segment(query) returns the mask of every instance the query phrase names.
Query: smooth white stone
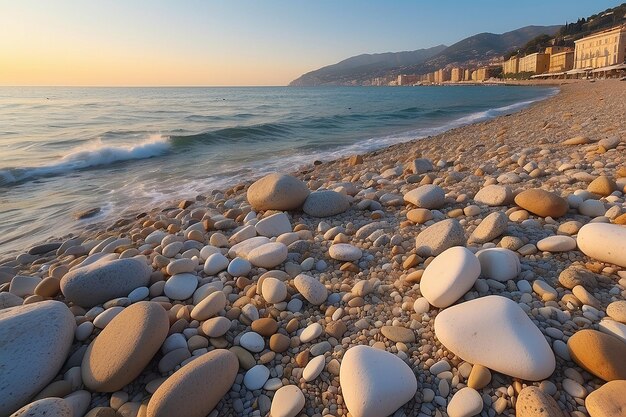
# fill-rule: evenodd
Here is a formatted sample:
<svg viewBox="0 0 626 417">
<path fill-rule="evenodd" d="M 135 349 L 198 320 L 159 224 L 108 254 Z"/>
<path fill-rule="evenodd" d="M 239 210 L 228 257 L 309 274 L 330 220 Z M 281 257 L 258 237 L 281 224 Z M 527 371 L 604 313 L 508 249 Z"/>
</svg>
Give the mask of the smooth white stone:
<svg viewBox="0 0 626 417">
<path fill-rule="evenodd" d="M 492 295 L 465 302 L 442 311 L 436 316 L 434 325 L 435 335 L 446 348 L 467 362 L 478 363 L 495 371 L 525 380 L 536 381 L 549 377 L 554 371 L 556 364 L 554 355 L 544 336 L 516 302 L 501 296 Z"/>
<path fill-rule="evenodd" d="M 263 298 L 269 303 L 278 303 L 284 301 L 287 296 L 287 288 L 284 282 L 272 277 L 268 277 L 263 280 L 261 291 Z"/>
<path fill-rule="evenodd" d="M 433 209 L 441 208 L 444 204 L 445 200 L 445 192 L 440 186 L 430 184 L 428 185 L 424 185 L 408 192 L 403 196 L 404 200 L 420 208 Z"/>
<path fill-rule="evenodd" d="M 167 297 L 174 300 L 185 300 L 191 297 L 196 289 L 198 284 L 198 276 L 188 273 L 173 275 L 165 282 L 164 292 Z"/>
<path fill-rule="evenodd" d="M 302 376 L 306 382 L 313 381 L 321 373 L 324 368 L 325 364 L 325 358 L 322 354 L 310 360 L 303 370 Z"/>
<path fill-rule="evenodd" d="M 330 257 L 336 260 L 343 261 L 347 261 L 352 262 L 360 259 L 362 255 L 362 250 L 352 245 L 343 243 L 339 243 L 331 245 L 329 249 L 329 253 Z"/>
<path fill-rule="evenodd" d="M 256 353 L 261 352 L 265 346 L 265 342 L 262 336 L 255 332 L 248 332 L 242 335 L 239 342 L 241 346 L 250 351 Z"/>
<path fill-rule="evenodd" d="M 216 253 L 221 253 L 220 249 L 218 247 L 211 245 L 205 245 L 200 251 L 200 257 L 204 260 L 208 259 L 208 257 Z"/>
<path fill-rule="evenodd" d="M 288 233 L 292 231 L 292 227 L 287 214 L 283 213 L 276 213 L 261 220 L 257 223 L 255 227 L 258 234 L 269 238 L 278 236 L 284 233 Z"/>
<path fill-rule="evenodd" d="M 313 305 L 319 305 L 326 301 L 328 294 L 326 287 L 314 277 L 304 274 L 300 274 L 293 279 L 293 284 L 303 297 Z"/>
<path fill-rule="evenodd" d="M 426 313 L 430 310 L 430 304 L 426 298 L 422 297 L 415 300 L 414 305 L 414 310 L 417 314 L 421 314 Z"/>
<path fill-rule="evenodd" d="M 258 247 L 252 250 L 248 253 L 247 258 L 251 264 L 257 267 L 261 267 L 267 269 L 273 268 L 279 265 L 287 259 L 288 255 L 288 248 L 283 243 L 273 242 Z"/>
<path fill-rule="evenodd" d="M 626 267 L 626 227 L 620 225 L 605 223 L 590 223 L 583 226 L 579 231 L 577 237 L 577 243 L 580 250 L 586 255 L 600 261 L 614 264 L 622 267 Z"/>
<path fill-rule="evenodd" d="M 318 323 L 313 323 L 308 325 L 305 329 L 303 329 L 299 336 L 302 343 L 307 343 L 315 339 L 321 335 L 323 331 L 322 326 Z"/>
<path fill-rule="evenodd" d="M 472 288 L 481 271 L 480 263 L 475 255 L 471 251 L 464 247 L 456 246 L 446 250 L 438 256 L 428 265 L 423 274 L 420 284 L 420 291 L 430 304 L 436 307 L 443 308 L 450 306 Z"/>
<path fill-rule="evenodd" d="M 481 395 L 474 389 L 467 387 L 465 387 L 456 392 L 450 401 L 447 407 L 447 412 L 449 417 L 469 417 L 477 415 L 482 411 L 483 405 L 483 401 Z"/>
<path fill-rule="evenodd" d="M 378 417 L 391 415 L 399 408 L 414 397 L 417 390 L 417 381 L 413 370 L 400 358 L 388 352 L 359 344 L 347 350 L 341 363 L 339 376 L 345 404 L 352 417 Z"/>
<path fill-rule="evenodd" d="M 537 242 L 537 247 L 540 251 L 551 252 L 563 252 L 573 250 L 576 248 L 576 240 L 568 236 L 559 235 L 557 236 L 550 236 L 543 239 Z"/>
<path fill-rule="evenodd" d="M 248 253 L 255 248 L 270 242 L 269 238 L 262 236 L 257 236 L 234 245 L 230 248 L 228 252 L 228 256 L 232 258 L 239 257 L 247 257 Z"/>
<path fill-rule="evenodd" d="M 287 385 L 277 390 L 273 398 L 270 413 L 272 417 L 296 417 L 304 407 L 305 403 L 305 398 L 300 388 L 294 385 Z"/>
<path fill-rule="evenodd" d="M 226 270 L 229 264 L 229 260 L 225 256 L 220 253 L 213 253 L 207 257 L 204 266 L 204 272 L 208 275 L 215 275 L 222 271 Z"/>
<path fill-rule="evenodd" d="M 519 258 L 515 252 L 505 248 L 489 248 L 478 251 L 476 255 L 480 263 L 481 271 L 481 275 L 486 278 L 493 279 L 497 281 L 505 282 L 516 278 L 521 271 L 521 266 Z"/>
<path fill-rule="evenodd" d="M 266 366 L 262 365 L 256 365 L 248 370 L 245 375 L 243 382 L 246 387 L 251 391 L 261 389 L 268 379 L 270 375 L 270 370 Z"/>
</svg>

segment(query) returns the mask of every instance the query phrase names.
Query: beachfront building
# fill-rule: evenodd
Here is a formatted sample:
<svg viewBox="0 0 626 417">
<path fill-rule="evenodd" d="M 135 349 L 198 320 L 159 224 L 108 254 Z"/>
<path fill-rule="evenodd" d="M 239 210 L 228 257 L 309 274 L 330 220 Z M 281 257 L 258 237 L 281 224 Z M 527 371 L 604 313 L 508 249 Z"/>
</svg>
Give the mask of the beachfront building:
<svg viewBox="0 0 626 417">
<path fill-rule="evenodd" d="M 450 81 L 450 74 L 451 74 L 450 70 L 444 69 L 440 69 L 434 72 L 435 76 L 434 74 L 435 79 L 434 83 L 442 83 L 448 81 Z"/>
<path fill-rule="evenodd" d="M 568 51 L 571 51 L 572 49 L 571 47 L 561 46 L 551 46 L 546 48 L 545 48 L 544 52 L 547 54 L 551 55 L 560 53 Z"/>
<path fill-rule="evenodd" d="M 472 80 L 481 82 L 486 80 L 491 77 L 491 72 L 489 67 L 480 67 L 482 68 L 478 68 L 473 72 L 472 79 Z"/>
<path fill-rule="evenodd" d="M 503 63 L 503 74 L 514 74 L 519 72 L 519 61 L 520 59 L 516 56 L 512 56 L 511 58 Z"/>
<path fill-rule="evenodd" d="M 451 69 L 450 81 L 453 82 L 459 82 L 464 80 L 464 70 L 461 68 L 456 67 Z"/>
<path fill-rule="evenodd" d="M 464 72 L 464 77 L 463 77 L 465 81 L 469 81 L 472 80 L 473 72 L 472 70 L 468 69 L 467 68 Z"/>
<path fill-rule="evenodd" d="M 417 75 L 409 75 L 401 74 L 403 75 L 398 75 L 397 80 L 397 85 L 400 86 L 408 86 L 415 85 L 418 81 L 419 83 L 419 76 Z"/>
<path fill-rule="evenodd" d="M 574 69 L 574 51 L 570 50 L 552 54 L 550 56 L 550 62 L 549 73 L 556 73 L 568 71 Z"/>
<path fill-rule="evenodd" d="M 591 35 L 575 41 L 574 69 L 588 69 L 606 67 L 625 63 L 626 55 L 626 23 L 622 25 L 609 29 L 595 33 Z"/>
<path fill-rule="evenodd" d="M 550 55 L 545 53 L 534 53 L 519 59 L 519 72 L 527 72 L 537 74 L 541 74 L 549 72 L 550 62 Z"/>
</svg>

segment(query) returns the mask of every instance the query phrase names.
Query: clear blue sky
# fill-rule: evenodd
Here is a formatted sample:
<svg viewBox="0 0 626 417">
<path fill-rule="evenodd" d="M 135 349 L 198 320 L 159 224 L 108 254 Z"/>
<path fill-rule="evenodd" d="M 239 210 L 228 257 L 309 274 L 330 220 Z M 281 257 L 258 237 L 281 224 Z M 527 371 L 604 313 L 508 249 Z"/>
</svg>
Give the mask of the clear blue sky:
<svg viewBox="0 0 626 417">
<path fill-rule="evenodd" d="M 59 0 L 51 1 L 20 0 L 3 2 L 0 6 L 0 52 L 0 85 L 283 85 L 303 73 L 357 54 L 420 49 L 443 43 L 448 45 L 479 32 L 503 33 L 523 26 L 561 24 L 619 5 L 620 1 L 544 0 L 504 1 L 486 0 L 461 1 L 357 0 L 223 0 L 219 1 L 197 0 L 131 0 L 127 1 Z"/>
</svg>

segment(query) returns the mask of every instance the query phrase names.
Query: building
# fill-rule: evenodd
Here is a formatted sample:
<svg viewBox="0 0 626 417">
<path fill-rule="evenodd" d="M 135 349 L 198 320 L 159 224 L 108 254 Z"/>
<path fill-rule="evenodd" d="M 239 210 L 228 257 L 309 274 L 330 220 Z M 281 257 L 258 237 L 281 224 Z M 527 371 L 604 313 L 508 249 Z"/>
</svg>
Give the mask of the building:
<svg viewBox="0 0 626 417">
<path fill-rule="evenodd" d="M 473 71 L 469 69 L 466 69 L 464 72 L 464 80 L 468 81 L 472 80 Z"/>
<path fill-rule="evenodd" d="M 565 51 L 550 55 L 550 62 L 549 73 L 555 73 L 568 71 L 574 69 L 574 51 Z"/>
<path fill-rule="evenodd" d="M 397 80 L 397 85 L 400 86 L 415 85 L 418 81 L 419 83 L 419 77 L 416 75 L 407 75 L 401 74 L 403 75 L 398 75 Z"/>
<path fill-rule="evenodd" d="M 434 80 L 435 83 L 442 83 L 450 80 L 451 71 L 446 69 L 440 69 L 436 71 L 435 70 L 434 75 L 435 79 Z"/>
<path fill-rule="evenodd" d="M 503 74 L 514 74 L 519 72 L 519 59 L 517 56 L 513 56 L 508 60 L 503 63 Z"/>
<path fill-rule="evenodd" d="M 551 55 L 572 50 L 572 48 L 563 46 L 553 46 L 545 48 L 544 52 L 547 54 Z"/>
<path fill-rule="evenodd" d="M 456 67 L 451 69 L 450 81 L 453 82 L 459 82 L 464 80 L 464 70 L 461 68 Z"/>
<path fill-rule="evenodd" d="M 473 78 L 472 79 L 476 81 L 484 81 L 490 77 L 489 67 L 482 67 L 476 69 L 473 74 Z"/>
<path fill-rule="evenodd" d="M 599 32 L 575 41 L 574 68 L 577 69 L 598 68 L 625 63 L 626 55 L 626 24 L 625 24 L 606 30 Z"/>
<path fill-rule="evenodd" d="M 534 53 L 519 59 L 519 72 L 526 72 L 530 73 L 539 74 L 548 73 L 550 66 L 550 55 L 545 53 Z"/>
</svg>

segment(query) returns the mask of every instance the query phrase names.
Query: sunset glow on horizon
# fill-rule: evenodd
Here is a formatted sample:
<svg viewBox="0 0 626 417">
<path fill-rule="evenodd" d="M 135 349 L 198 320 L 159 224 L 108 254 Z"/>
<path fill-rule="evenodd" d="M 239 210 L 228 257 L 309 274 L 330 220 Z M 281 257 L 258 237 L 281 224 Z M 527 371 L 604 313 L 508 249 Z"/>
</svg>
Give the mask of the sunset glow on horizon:
<svg viewBox="0 0 626 417">
<path fill-rule="evenodd" d="M 512 5 L 503 11 L 500 1 L 483 1 L 482 9 L 474 3 L 429 5 L 411 1 L 383 2 L 348 0 L 340 2 L 328 1 L 310 2 L 281 0 L 264 2 L 251 0 L 206 2 L 195 0 L 180 2 L 153 1 L 107 2 L 68 0 L 50 2 L 25 1 L 5 2 L 0 7 L 0 24 L 3 34 L 0 38 L 0 85 L 127 86 L 171 86 L 284 85 L 301 74 L 357 54 L 418 49 L 443 44 L 450 45 L 463 38 L 484 31 L 500 33 L 530 24 L 561 24 L 564 13 L 574 20 L 600 8 L 615 5 L 614 1 L 599 1 L 595 4 L 574 4 L 563 0 L 548 3 L 531 0 L 545 11 L 537 15 L 532 4 Z"/>
</svg>

